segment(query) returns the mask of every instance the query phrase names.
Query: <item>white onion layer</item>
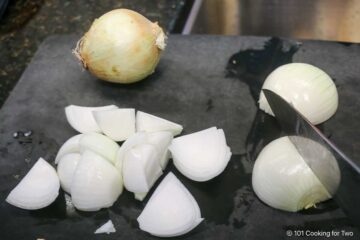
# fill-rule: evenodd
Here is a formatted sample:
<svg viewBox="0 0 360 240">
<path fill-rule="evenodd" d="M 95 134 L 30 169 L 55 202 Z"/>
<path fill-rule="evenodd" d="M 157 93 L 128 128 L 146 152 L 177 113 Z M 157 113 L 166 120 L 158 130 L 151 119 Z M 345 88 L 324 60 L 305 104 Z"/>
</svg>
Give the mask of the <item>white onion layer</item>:
<svg viewBox="0 0 360 240">
<path fill-rule="evenodd" d="M 314 206 L 316 203 L 324 201 L 332 197 L 331 195 L 306 163 L 288 137 L 281 137 L 266 145 L 257 158 L 254 167 L 252 177 L 252 182 L 253 188 L 257 196 L 264 202 L 272 207 L 283 210 L 294 212 Z M 311 140 L 307 139 L 309 144 L 314 144 L 314 148 L 327 152 L 328 160 L 329 164 L 324 165 L 323 168 L 325 175 L 329 172 L 333 172 L 335 174 L 328 175 L 329 181 L 335 189 L 338 187 L 340 179 L 340 172 L 337 167 L 334 172 L 334 166 L 337 166 L 336 160 L 330 152 L 321 145 Z"/>
<path fill-rule="evenodd" d="M 162 172 L 158 159 L 159 157 L 157 151 L 153 145 L 147 144 L 141 144 L 134 147 L 127 152 L 124 159 L 123 166 L 123 174 L 124 184 L 127 190 L 136 193 L 141 193 L 141 195 L 137 195 L 137 199 L 141 200 L 146 194 L 150 189 L 155 182 L 160 176 Z"/>
<path fill-rule="evenodd" d="M 261 89 L 267 89 L 276 93 L 290 103 L 311 122 L 314 124 L 318 124 L 323 122 L 330 118 L 336 111 L 338 106 L 338 95 L 336 87 L 333 81 L 325 72 L 318 68 L 309 64 L 299 63 L 291 63 L 279 67 L 272 72 L 266 79 Z M 262 91 L 261 90 L 259 101 L 259 107 L 267 113 L 274 116 L 273 112 L 270 107 Z"/>
<path fill-rule="evenodd" d="M 169 147 L 169 149 L 172 154 L 173 160 L 176 167 L 183 175 L 195 181 L 207 181 L 219 175 L 226 167 L 231 156 L 230 148 L 227 146 L 224 133 L 222 129 L 216 129 L 216 126 L 208 129 L 176 138 L 174 139 Z"/>
<path fill-rule="evenodd" d="M 76 153 L 80 152 L 80 143 L 79 145 L 80 140 L 83 135 L 84 134 L 79 134 L 74 136 L 69 139 L 63 144 L 59 150 L 55 159 L 55 164 L 58 164 L 60 159 L 65 155 L 69 153 Z"/>
<path fill-rule="evenodd" d="M 61 158 L 57 167 L 57 171 L 60 181 L 61 186 L 63 190 L 69 193 L 71 192 L 71 186 L 74 173 L 76 169 L 77 165 L 81 158 L 81 155 L 78 153 L 70 153 L 65 155 Z"/>
<path fill-rule="evenodd" d="M 116 230 L 114 226 L 112 221 L 110 220 L 108 221 L 97 229 L 94 233 L 95 234 L 100 234 L 104 233 L 108 234 L 116 232 Z"/>
<path fill-rule="evenodd" d="M 180 134 L 183 129 L 183 127 L 182 126 L 178 124 L 159 117 L 143 112 L 139 111 L 138 111 L 137 110 L 136 119 L 136 127 L 137 131 L 153 132 L 162 131 L 167 131 L 171 132 L 174 136 Z"/>
<path fill-rule="evenodd" d="M 135 133 L 135 109 L 114 109 L 110 110 L 93 111 L 93 115 L 98 125 L 103 133 L 110 138 L 115 141 L 123 141 Z"/>
<path fill-rule="evenodd" d="M 155 236 L 164 237 L 171 237 L 183 235 L 195 228 L 203 219 L 201 216 L 200 209 L 195 199 L 182 183 L 176 178 L 174 174 L 170 172 L 162 181 L 151 197 L 137 220 L 141 230 L 145 231 Z"/>
<path fill-rule="evenodd" d="M 95 111 L 106 110 L 117 109 L 117 106 L 113 105 L 104 106 L 100 107 L 85 107 L 73 105 L 70 105 L 65 108 L 65 112 L 67 120 L 72 127 L 73 128 L 77 131 L 81 133 L 97 132 L 100 133 L 101 131 L 100 127 L 97 124 L 93 116 L 92 112 Z"/>
<path fill-rule="evenodd" d="M 58 176 L 55 170 L 48 162 L 41 158 L 40 158 L 29 171 L 26 175 L 10 193 L 6 199 L 7 202 L 15 206 L 23 209 L 32 210 L 40 209 L 46 207 L 52 203 L 57 197 L 59 192 L 60 184 Z"/>
<path fill-rule="evenodd" d="M 116 160 L 116 156 L 119 149 L 119 145 L 111 139 L 101 134 L 95 133 L 85 133 L 81 138 L 79 143 L 80 145 L 80 151 L 81 153 L 87 150 L 90 150 L 104 157 L 113 164 L 115 164 Z"/>
<path fill-rule="evenodd" d="M 159 155 L 159 162 L 162 169 L 165 169 L 168 163 L 170 156 L 170 154 L 168 148 L 173 139 L 173 136 L 171 132 L 165 131 L 158 131 L 160 132 L 156 132 L 148 133 L 147 135 L 146 142 L 153 145 L 156 148 Z"/>
<path fill-rule="evenodd" d="M 73 203 L 76 208 L 83 211 L 96 211 L 100 209 L 112 206 L 122 192 L 123 188 L 123 184 L 121 176 L 119 172 L 111 163 L 101 156 L 96 153 L 89 150 L 86 150 L 82 155 L 74 174 L 71 189 L 71 194 Z"/>
</svg>

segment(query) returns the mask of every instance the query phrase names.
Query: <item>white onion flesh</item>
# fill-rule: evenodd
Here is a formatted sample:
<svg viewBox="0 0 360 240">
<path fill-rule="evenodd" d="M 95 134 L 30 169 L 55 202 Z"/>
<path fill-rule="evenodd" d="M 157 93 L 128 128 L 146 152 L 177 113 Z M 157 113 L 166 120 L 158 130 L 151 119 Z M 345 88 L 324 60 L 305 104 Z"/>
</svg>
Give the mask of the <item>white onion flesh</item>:
<svg viewBox="0 0 360 240">
<path fill-rule="evenodd" d="M 170 156 L 170 154 L 168 148 L 173 139 L 173 136 L 171 132 L 165 131 L 158 131 L 160 132 L 156 132 L 148 133 L 147 136 L 146 142 L 153 145 L 157 150 L 159 154 L 159 162 L 162 169 L 164 170 L 168 163 Z"/>
<path fill-rule="evenodd" d="M 114 109 L 110 110 L 93 111 L 93 115 L 98 125 L 103 133 L 110 138 L 115 141 L 123 141 L 135 133 L 135 109 Z"/>
<path fill-rule="evenodd" d="M 129 191 L 136 193 L 141 193 L 141 195 L 136 195 L 139 200 L 143 199 L 152 186 L 162 173 L 162 170 L 158 161 L 159 157 L 156 149 L 153 145 L 147 144 L 140 144 L 133 148 L 128 151 L 125 156 L 123 164 L 123 176 L 125 188 Z"/>
<path fill-rule="evenodd" d="M 65 155 L 61 158 L 57 167 L 57 171 L 62 189 L 65 191 L 69 193 L 71 192 L 71 186 L 74 173 L 76 169 L 77 165 L 81 158 L 81 155 L 78 153 L 70 153 Z"/>
<path fill-rule="evenodd" d="M 29 171 L 26 175 L 10 193 L 6 199 L 7 202 L 15 206 L 23 209 L 32 210 L 40 209 L 49 206 L 57 197 L 59 192 L 60 184 L 58 176 L 55 170 L 48 162 L 41 158 L 40 158 Z"/>
<path fill-rule="evenodd" d="M 231 157 L 231 153 L 230 149 L 227 145 L 224 133 L 222 129 L 216 129 L 216 126 L 208 129 L 176 138 L 174 139 L 169 147 L 169 149 L 172 155 L 175 166 L 185 176 L 195 181 L 207 181 L 217 176 L 224 171 Z"/>
<path fill-rule="evenodd" d="M 101 131 L 100 127 L 99 127 L 94 118 L 92 112 L 95 111 L 106 110 L 117 109 L 117 106 L 113 105 L 104 106 L 100 107 L 85 107 L 73 105 L 70 105 L 65 108 L 65 112 L 68 123 L 70 124 L 72 128 L 81 133 L 97 132 L 100 133 Z"/>
<path fill-rule="evenodd" d="M 97 77 L 103 80 L 119 83 L 132 83 L 143 79 L 153 73 L 159 61 L 161 52 L 165 49 L 165 41 L 166 37 L 163 31 L 157 23 L 153 23 L 139 13 L 126 9 L 116 9 L 105 14 L 95 20 L 87 33 L 82 37 L 74 51 L 75 55 L 80 59 L 84 66 L 88 70 Z"/>
<path fill-rule="evenodd" d="M 314 206 L 316 203 L 324 201 L 332 197 L 307 164 L 288 137 L 283 137 L 273 141 L 264 147 L 258 156 L 254 166 L 252 177 L 252 182 L 253 188 L 257 196 L 268 205 L 277 209 L 294 212 Z M 302 138 L 309 144 L 313 144 L 313 149 L 321 149 L 325 155 L 323 156 L 328 156 L 328 164 L 323 166 L 323 173 L 330 178 L 325 181 L 333 185 L 330 187 L 336 191 L 340 181 L 340 172 L 335 158 L 325 147 L 309 139 Z"/>
<path fill-rule="evenodd" d="M 291 63 L 279 67 L 272 72 L 266 79 L 261 89 L 267 89 L 276 93 L 290 103 L 296 109 L 305 116 L 308 120 L 314 124 L 319 124 L 329 119 L 336 112 L 338 105 L 338 95 L 336 87 L 333 81 L 325 72 L 318 68 L 309 64 L 299 63 Z M 262 91 L 261 90 L 259 101 L 259 107 L 267 113 L 274 116 L 273 112 L 270 107 Z"/>
<path fill-rule="evenodd" d="M 95 234 L 100 234 L 104 233 L 108 234 L 116 232 L 116 230 L 114 226 L 112 221 L 110 220 L 108 221 L 97 229 L 94 233 Z"/>
<path fill-rule="evenodd" d="M 114 166 L 102 156 L 87 149 L 82 155 L 74 174 L 71 189 L 71 194 L 73 203 L 76 208 L 83 211 L 95 211 L 112 206 L 122 192 L 123 188 L 123 182 L 120 174 Z"/>
<path fill-rule="evenodd" d="M 55 164 L 58 164 L 60 159 L 65 155 L 71 153 L 76 153 L 80 152 L 80 143 L 79 145 L 80 140 L 83 135 L 84 134 L 79 134 L 74 136 L 69 139 L 63 144 L 59 150 L 55 159 Z"/>
<path fill-rule="evenodd" d="M 153 132 L 162 131 L 168 131 L 170 132 L 175 136 L 181 133 L 183 129 L 183 127 L 182 126 L 178 124 L 162 118 L 146 113 L 145 112 L 137 111 L 136 118 L 136 127 L 137 131 Z"/>
<path fill-rule="evenodd" d="M 117 169 L 121 172 L 123 171 L 122 168 L 123 163 L 125 154 L 132 148 L 137 145 L 145 143 L 146 141 L 147 136 L 145 132 L 138 132 L 131 136 L 123 143 L 118 151 L 115 165 Z"/>
<path fill-rule="evenodd" d="M 170 172 L 162 181 L 151 197 L 137 220 L 141 230 L 145 231 L 155 236 L 164 237 L 171 237 L 183 235 L 195 228 L 203 219 L 201 216 L 200 209 L 195 199 L 182 183 Z"/>
<path fill-rule="evenodd" d="M 101 134 L 95 133 L 85 133 L 81 138 L 79 143 L 80 145 L 80 151 L 81 153 L 87 150 L 91 150 L 107 159 L 109 161 L 113 164 L 115 164 L 116 160 L 116 156 L 119 149 L 119 145 L 111 139 Z"/>
</svg>

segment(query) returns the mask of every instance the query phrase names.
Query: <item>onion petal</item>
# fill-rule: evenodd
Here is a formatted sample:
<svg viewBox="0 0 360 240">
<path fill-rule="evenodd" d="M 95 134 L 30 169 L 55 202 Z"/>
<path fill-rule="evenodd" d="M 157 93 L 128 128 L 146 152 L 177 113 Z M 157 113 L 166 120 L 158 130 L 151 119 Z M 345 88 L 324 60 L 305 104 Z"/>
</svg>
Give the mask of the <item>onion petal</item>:
<svg viewBox="0 0 360 240">
<path fill-rule="evenodd" d="M 26 175 L 10 193 L 6 199 L 7 202 L 17 207 L 24 209 L 31 210 L 40 209 L 45 207 L 51 204 L 57 197 L 59 192 L 60 184 L 58 176 L 55 170 L 48 162 L 41 158 L 40 158 L 29 171 Z"/>
<path fill-rule="evenodd" d="M 98 125 L 103 133 L 110 138 L 115 141 L 123 141 L 135 133 L 135 109 L 112 109 L 110 110 L 93 111 L 93 115 Z"/>
<path fill-rule="evenodd" d="M 182 126 L 178 124 L 159 117 L 143 112 L 139 111 L 138 111 L 137 110 L 136 119 L 136 125 L 137 131 L 153 132 L 162 131 L 167 131 L 171 132 L 174 136 L 180 134 L 183 129 L 183 127 Z"/>
<path fill-rule="evenodd" d="M 71 192 L 71 186 L 74 173 L 76 169 L 77 165 L 81 158 L 81 155 L 78 153 L 70 153 L 65 155 L 61 158 L 57 167 L 57 171 L 60 181 L 61 186 L 63 190 L 69 193 Z"/>
<path fill-rule="evenodd" d="M 72 200 L 75 207 L 80 210 L 87 211 L 96 211 L 100 209 L 112 206 L 122 192 L 123 188 L 123 184 L 121 176 L 119 172 L 111 163 L 96 153 L 89 150 L 86 150 L 82 155 L 74 174 L 71 189 Z"/>
<path fill-rule="evenodd" d="M 147 144 L 141 144 L 136 146 L 129 150 L 125 156 L 123 164 L 123 174 L 124 184 L 127 190 L 136 193 L 142 193 L 141 197 L 142 196 L 149 191 L 152 186 L 162 173 L 161 168 L 159 164 L 157 151 L 153 145 Z M 141 199 L 140 195 L 136 196 Z"/>
<path fill-rule="evenodd" d="M 70 105 L 65 108 L 65 113 L 68 121 L 71 126 L 77 131 L 81 133 L 98 132 L 100 133 L 101 131 L 100 127 L 97 124 L 92 114 L 93 111 L 106 110 L 117 109 L 117 106 L 113 105 L 104 106 L 100 107 L 85 107 L 73 105 Z"/>
<path fill-rule="evenodd" d="M 76 153 L 80 152 L 80 143 L 79 145 L 80 140 L 83 135 L 84 134 L 79 134 L 74 136 L 69 139 L 63 144 L 59 150 L 55 159 L 55 164 L 58 164 L 60 159 L 65 155 L 69 153 Z"/>
<path fill-rule="evenodd" d="M 86 133 L 81 137 L 80 142 L 80 151 L 81 153 L 87 150 L 90 150 L 104 157 L 108 160 L 113 164 L 115 164 L 116 158 L 117 153 L 119 149 L 119 145 L 115 142 L 109 138 L 101 134 L 95 133 Z"/>
<path fill-rule="evenodd" d="M 194 229 L 202 220 L 200 210 L 198 205 L 195 199 L 182 183 L 176 178 L 174 174 L 170 172 L 162 181 L 149 200 L 141 214 L 137 219 L 141 230 L 148 232 L 154 236 L 165 237 L 172 237 L 182 235 Z"/>
<path fill-rule="evenodd" d="M 116 230 L 114 226 L 112 221 L 110 220 L 108 221 L 97 229 L 94 233 L 97 234 L 105 233 L 108 234 L 116 232 Z"/>
<path fill-rule="evenodd" d="M 185 176 L 195 181 L 207 181 L 219 175 L 225 168 L 230 160 L 231 154 L 229 147 L 226 145 L 226 141 L 224 133 L 222 129 L 219 130 L 213 127 L 208 129 L 176 138 L 174 139 L 169 147 L 172 154 L 175 166 Z"/>
</svg>

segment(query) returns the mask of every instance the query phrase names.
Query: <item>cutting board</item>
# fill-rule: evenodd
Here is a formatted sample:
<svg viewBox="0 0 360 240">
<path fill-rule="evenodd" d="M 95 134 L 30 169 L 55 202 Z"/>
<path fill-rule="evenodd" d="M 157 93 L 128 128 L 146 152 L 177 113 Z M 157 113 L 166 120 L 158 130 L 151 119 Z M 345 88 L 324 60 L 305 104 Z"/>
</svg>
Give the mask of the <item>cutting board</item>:
<svg viewBox="0 0 360 240">
<path fill-rule="evenodd" d="M 215 126 L 224 129 L 228 143 L 233 153 L 230 163 L 222 174 L 209 182 L 201 183 L 194 182 L 184 177 L 170 164 L 165 172 L 172 171 L 186 186 L 198 202 L 205 221 L 180 239 L 287 239 L 288 229 L 292 234 L 296 230 L 322 231 L 341 230 L 351 232 L 358 237 L 359 231 L 352 225 L 343 212 L 332 200 L 320 204 L 319 208 L 297 213 L 289 213 L 273 209 L 260 201 L 252 191 L 251 182 L 251 173 L 253 162 L 257 154 L 265 144 L 279 136 L 275 120 L 258 110 L 256 99 L 261 83 L 269 72 L 279 65 L 289 62 L 304 62 L 316 65 L 325 71 L 335 80 L 339 93 L 339 108 L 335 116 L 319 127 L 350 156 L 358 162 L 360 150 L 359 126 L 360 120 L 359 106 L 360 78 L 360 45 L 313 41 L 299 41 L 261 37 L 175 36 L 169 38 L 167 48 L 155 73 L 142 82 L 130 85 L 118 85 L 97 80 L 81 67 L 71 52 L 79 36 L 53 36 L 44 41 L 0 112 L 0 239 L 153 239 L 150 235 L 139 230 L 136 219 L 144 207 L 149 197 L 143 202 L 134 201 L 132 194 L 125 191 L 111 208 L 91 213 L 69 211 L 66 207 L 63 191 L 53 204 L 43 210 L 29 211 L 16 208 L 5 202 L 5 198 L 40 156 L 52 163 L 59 148 L 67 139 L 76 134 L 66 121 L 64 107 L 70 104 L 96 106 L 115 104 L 121 107 L 131 107 L 183 124 L 185 134 Z M 94 231 L 109 219 L 113 221 L 117 231 L 109 235 L 94 235 Z M 352 239 L 341 235 L 335 239 Z"/>
</svg>

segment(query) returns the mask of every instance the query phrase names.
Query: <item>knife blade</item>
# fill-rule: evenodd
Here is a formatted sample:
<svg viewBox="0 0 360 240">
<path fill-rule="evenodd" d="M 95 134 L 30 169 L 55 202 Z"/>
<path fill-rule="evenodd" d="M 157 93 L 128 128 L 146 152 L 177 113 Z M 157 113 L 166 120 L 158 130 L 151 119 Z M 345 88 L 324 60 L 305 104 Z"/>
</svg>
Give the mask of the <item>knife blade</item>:
<svg viewBox="0 0 360 240">
<path fill-rule="evenodd" d="M 315 126 L 300 113 L 290 104 L 277 94 L 270 90 L 262 89 L 263 92 L 272 110 L 284 133 L 288 135 L 290 140 L 304 160 L 320 181 L 349 218 L 355 226 L 360 226 L 360 167 L 344 153 L 332 142 Z M 334 185 L 331 179 L 339 168 L 341 175 L 339 187 Z M 329 153 L 335 157 L 337 164 L 329 167 L 329 172 L 324 171 L 324 164 L 333 164 L 329 159 Z M 303 140 L 303 138 L 313 140 L 325 147 L 324 148 L 314 147 L 315 145 Z M 296 137 L 299 136 L 304 138 Z"/>
</svg>

